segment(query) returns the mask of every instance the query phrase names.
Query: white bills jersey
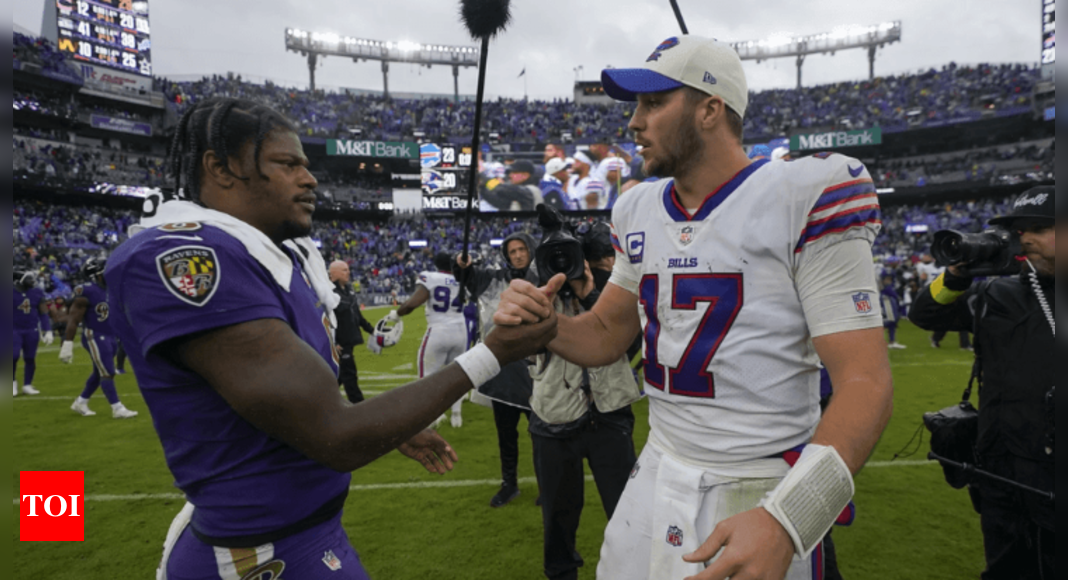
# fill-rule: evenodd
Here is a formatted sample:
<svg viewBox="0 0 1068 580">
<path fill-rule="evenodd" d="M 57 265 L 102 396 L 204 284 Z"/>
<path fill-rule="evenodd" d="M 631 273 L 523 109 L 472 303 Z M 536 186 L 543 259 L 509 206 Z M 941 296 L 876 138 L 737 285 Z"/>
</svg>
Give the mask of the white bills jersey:
<svg viewBox="0 0 1068 580">
<path fill-rule="evenodd" d="M 459 283 L 451 273 L 424 271 L 419 274 L 417 284 L 426 288 L 429 293 L 429 297 L 425 305 L 425 313 L 428 328 L 443 325 L 465 325 L 465 320 L 463 312 L 463 305 L 460 301 Z"/>
<path fill-rule="evenodd" d="M 774 456 L 810 440 L 819 419 L 819 361 L 812 343 L 813 336 L 882 326 L 874 275 L 871 269 L 871 245 L 881 226 L 877 195 L 871 177 L 860 161 L 833 153 L 791 161 L 756 161 L 710 195 L 698 208 L 682 208 L 671 179 L 638 185 L 619 198 L 612 214 L 617 260 L 611 281 L 638 296 L 643 338 L 645 392 L 650 396 L 651 441 L 675 456 L 701 464 L 726 464 Z M 853 261 L 841 260 L 843 248 L 849 248 Z"/>
</svg>

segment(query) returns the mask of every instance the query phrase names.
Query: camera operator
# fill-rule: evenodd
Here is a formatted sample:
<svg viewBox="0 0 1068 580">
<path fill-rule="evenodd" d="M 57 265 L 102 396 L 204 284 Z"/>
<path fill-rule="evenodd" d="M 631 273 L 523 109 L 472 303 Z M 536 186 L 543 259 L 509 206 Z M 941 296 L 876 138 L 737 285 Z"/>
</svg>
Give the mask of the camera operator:
<svg viewBox="0 0 1068 580">
<path fill-rule="evenodd" d="M 530 399 L 532 392 L 532 381 L 525 362 L 519 361 L 502 367 L 498 375 L 481 386 L 477 392 L 491 400 L 500 451 L 502 478 L 501 488 L 490 501 L 491 507 L 503 507 L 521 494 L 518 486 L 518 426 L 521 414 L 530 417 Z M 464 284 L 472 299 L 478 299 L 481 336 L 486 337 L 493 327 L 493 317 L 502 293 L 514 279 L 525 279 L 535 283 L 539 280 L 532 263 L 533 255 L 537 245 L 534 239 L 526 233 L 515 233 L 504 239 L 501 249 L 508 267 L 502 268 L 474 266 L 470 255 L 467 264 L 461 262 L 462 254 L 457 254 L 453 261 L 458 265 L 453 275 Z M 462 273 L 463 269 L 470 269 L 465 279 Z"/>
<path fill-rule="evenodd" d="M 531 371 L 534 383 L 530 424 L 536 472 L 541 491 L 544 534 L 544 574 L 551 580 L 575 580 L 583 561 L 576 549 L 576 538 L 585 496 L 583 458 L 588 462 L 602 500 L 606 515 L 611 519 L 637 459 L 632 438 L 635 418 L 630 405 L 642 395 L 625 356 L 608 366 L 584 369 L 546 351 L 537 355 Z M 610 277 L 615 254 L 608 224 L 596 223 L 584 233 L 582 242 L 561 230 L 562 220 L 555 213 L 556 224 L 541 223 L 547 234 L 540 245 L 536 264 L 544 282 L 562 268 L 577 264 L 574 270 L 580 277 L 556 297 L 554 305 L 558 311 L 573 316 L 592 307 Z M 542 209 L 542 217 L 554 214 Z M 571 244 L 571 251 L 560 247 Z"/>
<path fill-rule="evenodd" d="M 1016 202 L 1012 214 L 990 220 L 990 225 L 1001 226 L 1012 234 L 996 255 L 983 255 L 980 236 L 965 236 L 950 250 L 963 257 L 916 296 L 909 318 L 923 329 L 963 331 L 974 329 L 976 358 L 982 376 L 976 455 L 980 469 L 1039 490 L 1054 492 L 1054 454 L 1053 387 L 1055 383 L 1055 324 L 1052 307 L 1055 268 L 1054 187 L 1037 187 L 1024 192 Z M 987 567 L 981 578 L 985 580 L 1008 578 L 1054 578 L 1055 521 L 1053 503 L 1036 494 L 984 478 L 972 477 L 973 497 L 981 517 Z M 971 279 L 979 273 L 993 274 L 985 264 L 1011 263 L 1011 245 L 1017 241 L 1025 258 L 1021 274 L 974 283 Z"/>
</svg>

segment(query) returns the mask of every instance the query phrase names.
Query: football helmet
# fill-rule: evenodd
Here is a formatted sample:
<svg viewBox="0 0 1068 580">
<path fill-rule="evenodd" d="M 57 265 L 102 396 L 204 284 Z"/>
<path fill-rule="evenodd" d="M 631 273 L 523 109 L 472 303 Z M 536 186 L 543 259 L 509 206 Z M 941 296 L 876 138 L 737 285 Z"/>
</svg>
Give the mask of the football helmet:
<svg viewBox="0 0 1068 580">
<path fill-rule="evenodd" d="M 379 347 L 386 348 L 394 346 L 400 341 L 403 332 L 403 321 L 400 320 L 394 321 L 384 318 L 377 323 L 371 340 L 375 341 Z"/>
<path fill-rule="evenodd" d="M 93 279 L 98 276 L 103 275 L 106 267 L 106 260 L 102 258 L 89 258 L 83 265 L 81 268 L 81 274 L 88 279 Z"/>
<path fill-rule="evenodd" d="M 14 282 L 16 286 L 25 287 L 29 288 L 35 285 L 37 281 L 37 276 L 35 272 L 31 271 L 23 271 L 15 270 L 13 273 Z"/>
</svg>

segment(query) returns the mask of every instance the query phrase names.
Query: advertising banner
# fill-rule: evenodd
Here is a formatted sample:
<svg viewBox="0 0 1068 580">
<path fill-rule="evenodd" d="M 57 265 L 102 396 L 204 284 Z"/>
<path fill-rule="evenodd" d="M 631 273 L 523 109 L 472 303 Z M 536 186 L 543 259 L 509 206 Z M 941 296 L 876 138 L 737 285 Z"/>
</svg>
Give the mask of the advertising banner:
<svg viewBox="0 0 1068 580">
<path fill-rule="evenodd" d="M 861 146 L 878 145 L 882 143 L 882 129 L 878 127 L 868 129 L 849 131 L 833 131 L 820 133 L 797 135 L 790 137 L 790 151 L 825 150 Z"/>
</svg>

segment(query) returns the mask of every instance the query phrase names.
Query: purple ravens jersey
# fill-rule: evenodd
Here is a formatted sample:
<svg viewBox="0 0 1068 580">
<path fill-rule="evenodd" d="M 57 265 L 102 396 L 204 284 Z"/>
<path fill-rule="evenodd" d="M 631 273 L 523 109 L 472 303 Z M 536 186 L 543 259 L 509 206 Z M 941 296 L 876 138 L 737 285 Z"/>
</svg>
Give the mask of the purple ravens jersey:
<svg viewBox="0 0 1068 580">
<path fill-rule="evenodd" d="M 19 291 L 17 288 L 13 289 L 14 305 L 13 329 L 18 331 L 23 330 L 36 330 L 42 321 L 48 319 L 40 315 L 40 305 L 45 297 L 44 293 L 41 289 L 34 287 L 28 289 L 24 292 Z"/>
<path fill-rule="evenodd" d="M 334 471 L 260 430 L 238 415 L 220 394 L 199 375 L 174 362 L 165 352 L 169 340 L 258 319 L 282 319 L 337 372 L 337 366 L 327 314 L 295 258 L 289 292 L 279 286 L 269 272 L 234 238 L 216 227 L 198 224 L 181 224 L 182 228 L 163 226 L 138 233 L 119 247 L 109 258 L 106 275 L 116 313 L 113 322 L 117 338 L 124 344 L 176 483 L 196 508 L 191 524 L 197 536 L 224 542 L 229 538 L 260 537 L 298 526 L 337 506 L 329 516 L 340 510 L 352 475 Z"/>
<path fill-rule="evenodd" d="M 110 310 L 107 291 L 93 284 L 85 284 L 75 288 L 75 299 L 82 297 L 87 299 L 89 303 L 84 319 L 85 328 L 92 330 L 94 334 L 109 336 L 113 333 L 110 318 Z"/>
</svg>

